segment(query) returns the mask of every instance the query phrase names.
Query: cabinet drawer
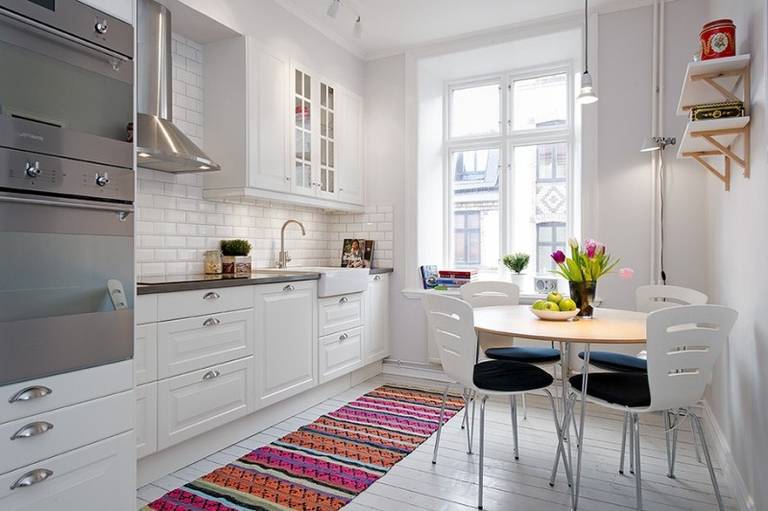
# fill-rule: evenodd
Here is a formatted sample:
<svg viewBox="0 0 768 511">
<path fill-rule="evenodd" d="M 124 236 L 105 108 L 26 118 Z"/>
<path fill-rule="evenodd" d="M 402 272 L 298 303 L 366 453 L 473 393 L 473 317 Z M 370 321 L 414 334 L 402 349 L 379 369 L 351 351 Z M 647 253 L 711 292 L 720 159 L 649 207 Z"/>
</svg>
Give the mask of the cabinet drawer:
<svg viewBox="0 0 768 511">
<path fill-rule="evenodd" d="M 158 294 L 157 311 L 158 321 L 163 321 L 235 310 L 253 307 L 253 293 L 252 286 L 237 287 L 199 290 Z"/>
<path fill-rule="evenodd" d="M 0 387 L 0 424 L 17 419 L 34 415 L 70 405 L 132 389 L 133 385 L 133 364 L 131 360 L 29 381 Z M 92 382 L 99 382 L 95 386 Z"/>
<path fill-rule="evenodd" d="M 253 309 L 217 314 L 159 323 L 158 328 L 158 377 L 163 378 L 177 375 L 245 357 L 253 354 Z"/>
<path fill-rule="evenodd" d="M 134 362 L 135 384 L 138 385 L 157 380 L 157 323 L 151 323 L 143 325 L 136 325 L 134 333 Z"/>
<path fill-rule="evenodd" d="M 99 511 L 107 507 L 112 511 L 134 511 L 136 502 L 135 493 L 136 467 L 132 432 L 127 432 L 10 472 L 0 476 L 0 508 L 4 511 L 31 511 L 54 510 Z M 10 489 L 18 481 L 26 476 L 31 477 L 36 471 L 45 478 L 30 486 Z"/>
<path fill-rule="evenodd" d="M 252 408 L 252 402 L 254 382 L 253 373 L 253 356 L 248 358 L 208 368 L 158 382 L 158 429 L 157 438 L 158 450 L 164 449 L 174 444 L 224 424 L 249 413 Z"/>
<path fill-rule="evenodd" d="M 321 383 L 346 374 L 362 366 L 363 333 L 364 329 L 361 327 L 324 337 L 320 339 L 319 370 Z"/>
<path fill-rule="evenodd" d="M 363 324 L 364 308 L 363 293 L 357 293 L 336 297 L 324 298 L 319 300 L 319 334 L 321 337 L 327 335 L 357 327 Z"/>
<path fill-rule="evenodd" d="M 135 388 L 135 401 L 136 417 L 135 432 L 137 457 L 140 458 L 153 453 L 157 450 L 157 383 L 150 383 Z"/>
<path fill-rule="evenodd" d="M 135 398 L 133 391 L 127 391 L 122 393 L 59 409 L 3 424 L 0 428 L 0 450 L 3 454 L 0 458 L 0 474 L 9 471 L 132 429 L 133 424 L 132 406 Z"/>
<path fill-rule="evenodd" d="M 138 295 L 136 299 L 134 310 L 135 322 L 138 325 L 154 322 L 157 320 L 157 295 Z"/>
</svg>

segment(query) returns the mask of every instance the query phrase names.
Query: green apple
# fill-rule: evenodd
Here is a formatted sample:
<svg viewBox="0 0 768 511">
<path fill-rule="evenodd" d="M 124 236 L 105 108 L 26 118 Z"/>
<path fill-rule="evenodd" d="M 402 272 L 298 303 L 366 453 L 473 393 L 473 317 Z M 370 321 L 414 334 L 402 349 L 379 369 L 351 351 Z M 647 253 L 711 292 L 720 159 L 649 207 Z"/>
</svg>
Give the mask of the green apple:
<svg viewBox="0 0 768 511">
<path fill-rule="evenodd" d="M 545 310 L 553 312 L 559 312 L 560 310 L 559 305 L 553 302 L 547 301 Z"/>
<path fill-rule="evenodd" d="M 556 291 L 552 291 L 554 292 L 550 292 L 547 296 L 547 301 L 557 304 L 559 304 L 563 298 L 561 294 Z"/>
<path fill-rule="evenodd" d="M 537 301 L 533 303 L 532 308 L 535 310 L 546 310 L 548 301 L 547 303 L 545 300 L 537 300 Z"/>
<path fill-rule="evenodd" d="M 564 299 L 558 304 L 561 311 L 572 311 L 576 310 L 577 307 L 575 301 L 569 298 L 568 299 Z"/>
</svg>

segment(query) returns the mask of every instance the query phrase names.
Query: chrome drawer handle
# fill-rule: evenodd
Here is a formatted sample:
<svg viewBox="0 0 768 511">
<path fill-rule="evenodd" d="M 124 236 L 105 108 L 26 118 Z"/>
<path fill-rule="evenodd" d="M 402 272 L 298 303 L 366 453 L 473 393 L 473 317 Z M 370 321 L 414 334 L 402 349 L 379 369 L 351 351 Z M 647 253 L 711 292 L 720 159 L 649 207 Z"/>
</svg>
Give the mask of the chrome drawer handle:
<svg viewBox="0 0 768 511">
<path fill-rule="evenodd" d="M 373 280 L 378 281 L 382 279 L 381 275 L 375 275 L 373 278 Z"/>
<path fill-rule="evenodd" d="M 210 317 L 203 322 L 203 326 L 206 327 L 215 326 L 220 324 L 221 322 L 220 320 L 214 317 Z"/>
<path fill-rule="evenodd" d="M 53 424 L 43 421 L 31 423 L 23 427 L 13 434 L 10 439 L 13 441 L 18 439 L 34 437 L 45 433 L 54 428 Z"/>
<path fill-rule="evenodd" d="M 345 341 L 349 337 L 347 333 L 344 333 L 339 336 L 339 341 L 341 342 Z"/>
<path fill-rule="evenodd" d="M 52 389 L 42 385 L 38 386 L 33 386 L 22 389 L 15 394 L 9 399 L 9 403 L 28 401 L 44 397 L 52 393 Z"/>
<path fill-rule="evenodd" d="M 47 479 L 53 475 L 53 471 L 48 469 L 35 469 L 25 474 L 10 486 L 10 490 L 31 486 L 41 482 Z"/>
<path fill-rule="evenodd" d="M 203 375 L 203 380 L 205 381 L 214 379 L 219 377 L 222 374 L 217 370 L 211 370 L 209 371 Z"/>
<path fill-rule="evenodd" d="M 291 292 L 295 290 L 295 286 L 291 284 L 287 285 L 283 288 L 284 293 L 285 292 Z"/>
<path fill-rule="evenodd" d="M 216 292 L 207 292 L 203 297 L 204 300 L 216 300 L 222 297 L 221 296 L 221 295 Z"/>
<path fill-rule="evenodd" d="M 345 304 L 349 302 L 349 298 L 345 296 L 341 298 L 340 297 L 339 303 L 341 304 Z"/>
</svg>

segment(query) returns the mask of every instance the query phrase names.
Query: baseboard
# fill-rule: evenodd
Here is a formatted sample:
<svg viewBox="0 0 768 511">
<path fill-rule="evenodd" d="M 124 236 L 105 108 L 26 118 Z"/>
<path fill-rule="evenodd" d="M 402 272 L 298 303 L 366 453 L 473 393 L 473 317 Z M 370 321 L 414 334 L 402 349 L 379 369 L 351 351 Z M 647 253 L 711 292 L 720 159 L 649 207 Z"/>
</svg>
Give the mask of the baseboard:
<svg viewBox="0 0 768 511">
<path fill-rule="evenodd" d="M 721 465 L 722 472 L 727 479 L 728 485 L 734 497 L 738 503 L 739 509 L 743 511 L 757 511 L 756 505 L 742 476 L 737 466 L 730 447 L 726 437 L 715 418 L 709 405 L 705 400 L 702 407 L 702 413 L 705 424 L 705 428 L 711 440 L 710 445 L 715 450 Z"/>
<path fill-rule="evenodd" d="M 350 373 L 274 404 L 210 431 L 201 434 L 183 442 L 140 459 L 137 464 L 137 487 L 141 487 L 166 475 L 174 472 L 210 455 L 250 437 L 330 398 L 382 372 L 382 363 L 376 362 Z"/>
<path fill-rule="evenodd" d="M 451 381 L 445 374 L 440 366 L 435 364 L 408 362 L 386 359 L 383 363 L 382 374 L 419 378 L 443 382 L 447 382 Z"/>
</svg>

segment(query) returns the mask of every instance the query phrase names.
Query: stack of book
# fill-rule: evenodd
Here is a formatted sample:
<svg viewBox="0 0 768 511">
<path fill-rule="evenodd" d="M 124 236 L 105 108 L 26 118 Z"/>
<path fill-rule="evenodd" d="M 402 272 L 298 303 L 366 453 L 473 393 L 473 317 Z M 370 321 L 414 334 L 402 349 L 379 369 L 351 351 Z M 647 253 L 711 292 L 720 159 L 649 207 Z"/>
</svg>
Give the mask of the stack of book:
<svg viewBox="0 0 768 511">
<path fill-rule="evenodd" d="M 437 266 L 422 266 L 421 269 L 422 282 L 425 289 L 442 288 L 457 288 L 472 281 L 476 280 L 477 276 L 477 270 L 473 269 L 448 269 L 438 270 Z"/>
</svg>

